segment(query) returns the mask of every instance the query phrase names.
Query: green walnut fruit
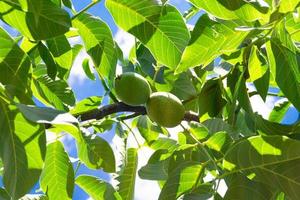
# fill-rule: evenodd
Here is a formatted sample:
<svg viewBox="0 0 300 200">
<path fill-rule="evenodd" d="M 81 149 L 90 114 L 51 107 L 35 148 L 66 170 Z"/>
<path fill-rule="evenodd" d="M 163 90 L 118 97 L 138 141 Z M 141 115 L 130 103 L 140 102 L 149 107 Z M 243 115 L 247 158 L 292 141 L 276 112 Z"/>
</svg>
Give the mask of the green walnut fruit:
<svg viewBox="0 0 300 200">
<path fill-rule="evenodd" d="M 174 127 L 180 124 L 184 117 L 185 111 L 184 107 L 180 100 L 174 95 L 170 93 L 166 92 L 156 92 L 151 95 L 146 105 L 146 107 L 147 113 L 150 119 L 160 125 L 166 127 Z"/>
<path fill-rule="evenodd" d="M 134 106 L 144 104 L 147 102 L 151 93 L 151 89 L 149 84 L 146 79 L 142 76 L 136 73 L 130 72 L 128 72 L 116 77 L 115 82 L 115 89 L 118 99 L 127 104 L 130 105 Z"/>
</svg>

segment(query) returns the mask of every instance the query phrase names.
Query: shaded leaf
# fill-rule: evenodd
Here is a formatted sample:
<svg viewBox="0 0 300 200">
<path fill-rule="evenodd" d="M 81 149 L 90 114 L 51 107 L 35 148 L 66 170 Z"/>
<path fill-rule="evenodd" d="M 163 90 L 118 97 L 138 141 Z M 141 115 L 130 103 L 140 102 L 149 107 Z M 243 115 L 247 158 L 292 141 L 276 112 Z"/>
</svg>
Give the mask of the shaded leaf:
<svg viewBox="0 0 300 200">
<path fill-rule="evenodd" d="M 267 51 L 269 59 L 274 60 L 274 62 L 269 62 L 272 64 L 271 69 L 272 74 L 275 78 L 276 82 L 281 90 L 294 106 L 300 111 L 300 73 L 298 65 L 297 57 L 296 48 L 293 43 L 289 35 L 285 29 L 283 23 L 281 23 L 274 33 L 271 42 L 268 47 Z"/>
<path fill-rule="evenodd" d="M 47 67 L 47 73 L 50 78 L 54 80 L 55 80 L 57 72 L 57 67 L 55 62 L 54 59 L 46 46 L 41 42 L 38 45 L 38 50 L 41 57 Z"/>
<path fill-rule="evenodd" d="M 72 49 L 67 38 L 63 35 L 47 40 L 46 42 L 47 46 L 57 65 L 57 72 L 58 72 L 57 76 L 62 79 L 65 79 L 72 66 L 73 62 L 72 60 L 73 58 L 73 54 Z"/>
<path fill-rule="evenodd" d="M 175 69 L 180 60 L 181 55 L 189 40 L 189 33 L 182 16 L 177 9 L 169 5 L 161 6 L 156 0 L 134 0 L 130 1 L 118 0 L 106 0 L 106 6 L 114 18 L 118 26 L 138 38 L 151 52 L 158 62 L 167 66 L 172 69 Z"/>
<path fill-rule="evenodd" d="M 81 175 L 76 178 L 76 184 L 84 190 L 89 196 L 95 200 L 106 200 L 104 199 L 111 200 L 120 200 L 122 199 L 120 196 L 114 189 L 110 184 L 100 180 L 96 177 L 85 175 Z"/>
<path fill-rule="evenodd" d="M 30 79 L 29 72 L 31 64 L 29 58 L 19 47 L 17 43 L 15 43 L 13 39 L 0 27 L 0 50 L 1 48 L 0 55 L 0 71 L 1 69 L 0 78 L 0 83 L 4 85 L 11 85 L 14 87 L 10 90 L 10 94 L 13 96 L 17 94 L 23 94 L 27 93 L 28 85 Z"/>
<path fill-rule="evenodd" d="M 300 142 L 297 140 L 290 139 L 286 137 L 276 136 L 254 136 L 239 142 L 230 149 L 226 154 L 223 163 L 223 167 L 232 173 L 237 172 L 243 172 L 253 176 L 252 180 L 262 182 L 284 192 L 290 199 L 298 199 L 300 186 L 299 177 L 297 172 L 300 165 L 300 152 L 299 148 Z"/>
<path fill-rule="evenodd" d="M 225 200 L 241 199 L 246 200 L 251 200 L 255 199 L 260 200 L 268 200 L 273 199 L 274 191 L 272 191 L 272 188 L 262 183 L 252 181 L 240 174 L 237 174 L 230 177 L 230 184 L 228 185 L 228 189 L 224 197 Z"/>
<path fill-rule="evenodd" d="M 25 119 L 15 106 L 8 106 L 0 100 L 0 126 L 2 131 L 0 133 L 0 155 L 4 165 L 3 180 L 4 185 L 7 191 L 13 199 L 18 199 L 27 193 L 37 182 L 43 166 L 46 146 L 45 130 L 40 126 L 30 122 Z"/>
<path fill-rule="evenodd" d="M 0 199 L 3 200 L 10 200 L 11 198 L 7 193 L 4 188 L 1 188 L 0 186 Z"/>
<path fill-rule="evenodd" d="M 78 154 L 79 159 L 89 168 L 94 169 L 98 169 L 102 168 L 105 172 L 115 172 L 115 159 L 114 154 L 108 142 L 107 142 L 103 139 L 100 137 L 94 135 L 90 135 L 88 136 L 84 136 L 84 140 L 80 142 L 77 142 Z"/>
<path fill-rule="evenodd" d="M 75 97 L 73 92 L 66 81 L 62 80 L 53 80 L 48 76 L 46 74 L 46 68 L 43 66 L 38 66 L 38 67 L 34 69 L 34 71 L 32 83 L 31 88 L 34 96 L 40 101 L 44 104 L 48 106 L 52 106 L 51 105 L 60 110 L 68 110 L 67 105 L 72 107 L 75 103 Z"/>
<path fill-rule="evenodd" d="M 141 135 L 146 141 L 148 143 L 152 142 L 153 141 L 158 139 L 159 134 L 163 132 L 161 128 L 153 124 L 151 120 L 146 116 L 140 116 L 138 119 L 137 123 L 137 127 Z"/>
<path fill-rule="evenodd" d="M 1 19 L 10 25 L 15 28 L 24 35 L 32 40 L 42 40 L 51 38 L 63 34 L 68 31 L 71 25 L 70 20 L 69 14 L 51 1 L 45 0 L 40 0 L 38 3 L 34 0 L 30 0 L 26 1 L 0 1 L 0 11 Z M 44 25 L 47 24 L 47 26 Z"/>
<path fill-rule="evenodd" d="M 199 116 L 203 116 L 206 112 L 211 117 L 216 117 L 221 111 L 225 105 L 226 104 L 226 100 L 222 97 L 222 90 L 218 80 L 216 79 L 217 80 L 212 79 L 207 81 L 201 90 L 200 94 L 198 98 L 199 108 Z"/>
<path fill-rule="evenodd" d="M 40 180 L 40 184 L 43 192 L 47 192 L 47 196 L 52 200 L 63 200 L 72 199 L 72 197 L 74 186 L 74 173 L 72 165 L 69 159 L 69 157 L 60 141 L 56 141 L 47 145 L 47 151 L 46 155 L 45 164 Z"/>
<path fill-rule="evenodd" d="M 55 129 L 62 131 L 64 131 L 70 133 L 76 140 L 80 141 L 82 140 L 82 136 L 78 126 L 79 123 L 78 120 L 68 113 L 50 108 L 40 107 L 30 106 L 22 104 L 18 104 L 17 106 L 25 117 L 29 120 L 36 123 L 45 124 L 49 124 L 53 125 L 52 130 Z"/>
</svg>

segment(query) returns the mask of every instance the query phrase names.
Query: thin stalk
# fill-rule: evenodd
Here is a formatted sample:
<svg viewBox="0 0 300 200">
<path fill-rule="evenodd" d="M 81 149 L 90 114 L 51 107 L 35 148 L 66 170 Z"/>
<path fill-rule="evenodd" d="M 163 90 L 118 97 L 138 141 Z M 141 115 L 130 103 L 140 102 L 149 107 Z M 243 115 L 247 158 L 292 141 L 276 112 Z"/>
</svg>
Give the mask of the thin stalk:
<svg viewBox="0 0 300 200">
<path fill-rule="evenodd" d="M 85 12 L 92 7 L 98 3 L 102 1 L 100 0 L 94 0 L 84 8 L 72 16 L 72 20 L 79 16 L 80 15 Z"/>
<path fill-rule="evenodd" d="M 126 122 L 122 121 L 120 122 L 125 125 L 127 128 L 132 134 L 139 148 L 141 148 L 142 145 L 140 144 L 135 134 L 131 128 Z"/>
</svg>

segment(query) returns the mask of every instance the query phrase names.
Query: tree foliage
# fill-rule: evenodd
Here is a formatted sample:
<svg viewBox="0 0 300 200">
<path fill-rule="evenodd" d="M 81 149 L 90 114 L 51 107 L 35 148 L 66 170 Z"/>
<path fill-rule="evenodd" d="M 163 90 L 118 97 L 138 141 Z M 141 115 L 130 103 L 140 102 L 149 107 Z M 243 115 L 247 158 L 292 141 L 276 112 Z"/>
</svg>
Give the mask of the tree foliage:
<svg viewBox="0 0 300 200">
<path fill-rule="evenodd" d="M 72 199 L 76 184 L 94 199 L 134 200 L 136 178 L 157 181 L 161 190 L 158 198 L 162 200 L 223 199 L 227 200 L 238 199 L 298 199 L 300 195 L 300 182 L 298 170 L 300 163 L 299 139 L 300 129 L 299 121 L 292 124 L 282 124 L 282 120 L 291 106 L 300 111 L 300 0 L 262 0 L 256 1 L 234 0 L 188 0 L 190 8 L 183 14 L 166 0 L 105 0 L 105 5 L 118 27 L 135 37 L 135 44 L 130 51 L 129 57 L 124 57 L 122 51 L 114 39 L 111 29 L 103 20 L 88 13 L 89 9 L 102 0 L 96 0 L 80 11 L 74 10 L 71 0 L 0 0 L 0 21 L 7 25 L 0 28 L 0 175 L 3 185 L 0 189 L 0 199 L 42 199 L 57 200 Z M 180 125 L 173 129 L 160 126 L 148 118 L 145 105 L 132 106 L 119 101 L 115 96 L 114 80 L 120 70 L 124 72 L 135 72 L 144 77 L 149 83 L 153 92 L 169 92 L 178 97 L 185 107 L 185 115 Z M 89 54 L 82 64 L 83 70 L 90 81 L 100 80 L 105 96 L 92 96 L 77 102 L 73 91 L 67 83 L 76 57 L 81 50 Z M 269 118 L 263 117 L 252 110 L 251 98 L 256 95 L 264 101 L 268 98 L 283 99 L 280 104 L 274 106 Z M 112 175 L 114 184 L 109 183 L 90 175 L 78 175 L 80 164 L 94 170 L 101 170 Z M 67 133 L 76 140 L 77 158 L 71 158 L 66 151 L 66 146 L 60 141 Z M 115 132 L 115 136 L 122 140 L 122 147 L 115 149 L 98 134 L 110 130 Z M 153 152 L 146 165 L 138 168 L 140 148 L 149 148 Z M 28 195 L 38 182 L 42 194 Z M 127 144 L 132 135 L 139 144 L 134 148 Z M 198 21 L 193 25 L 188 25 L 196 16 Z M 18 34 L 14 38 L 9 30 L 15 30 Z M 158 113 L 169 112 L 161 108 Z M 80 42 L 74 44 L 74 37 Z M 119 161 L 116 155 L 122 155 Z"/>
</svg>

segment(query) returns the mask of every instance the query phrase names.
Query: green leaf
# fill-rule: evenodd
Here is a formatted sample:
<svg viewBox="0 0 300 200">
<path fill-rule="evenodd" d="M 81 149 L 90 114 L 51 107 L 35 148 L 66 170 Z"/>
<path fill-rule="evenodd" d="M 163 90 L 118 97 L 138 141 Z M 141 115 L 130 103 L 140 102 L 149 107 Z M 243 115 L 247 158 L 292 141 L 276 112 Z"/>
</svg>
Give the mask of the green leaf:
<svg viewBox="0 0 300 200">
<path fill-rule="evenodd" d="M 229 136 L 227 132 L 223 131 L 224 132 L 218 132 L 212 135 L 204 144 L 211 149 L 216 151 L 219 152 L 225 152 L 230 145 L 231 145 L 232 141 L 231 137 Z"/>
<path fill-rule="evenodd" d="M 90 67 L 89 63 L 89 59 L 87 58 L 83 60 L 82 65 L 83 69 L 85 73 L 88 78 L 95 81 L 96 80 L 95 76 L 91 70 Z"/>
<path fill-rule="evenodd" d="M 201 164 L 193 162 L 186 162 L 188 163 L 183 163 L 180 165 L 170 173 L 166 183 L 165 183 L 159 196 L 159 200 L 175 200 L 183 194 L 189 191 L 194 187 L 196 187 L 199 180 L 198 180 L 203 168 Z"/>
<path fill-rule="evenodd" d="M 40 184 L 43 192 L 47 192 L 47 196 L 52 200 L 65 200 L 72 199 L 72 197 L 74 186 L 74 173 L 71 161 L 70 163 L 68 154 L 66 153 L 62 144 L 59 140 L 54 142 L 47 145 L 47 151 L 46 155 L 45 164 L 40 180 Z"/>
<path fill-rule="evenodd" d="M 220 118 L 216 118 L 214 119 L 210 119 L 203 122 L 203 124 L 209 131 L 211 135 L 218 132 L 222 131 L 226 131 L 232 138 L 237 138 L 239 134 L 239 133 L 235 131 L 235 130 L 232 126 L 221 119 Z"/>
<path fill-rule="evenodd" d="M 3 200 L 10 200 L 11 198 L 7 193 L 4 188 L 1 188 L 0 186 L 0 199 Z"/>
<path fill-rule="evenodd" d="M 122 166 L 122 171 L 118 173 L 120 175 L 117 179 L 119 182 L 119 189 L 118 191 L 123 200 L 133 200 L 134 198 L 134 194 L 135 184 L 136 174 L 138 162 L 138 158 L 137 149 L 131 148 L 129 150 L 128 148 L 126 155 L 126 159 L 124 163 L 124 166 Z"/>
<path fill-rule="evenodd" d="M 185 194 L 183 200 L 196 200 L 205 199 L 209 199 L 213 196 L 214 192 L 213 185 L 212 183 L 205 183 L 203 184 L 202 184 L 193 190 L 191 193 Z M 214 198 L 214 200 L 219 200 L 216 198 Z"/>
<path fill-rule="evenodd" d="M 272 191 L 272 188 L 262 183 L 256 182 L 249 179 L 240 174 L 236 174 L 229 178 L 230 182 L 228 186 L 228 189 L 224 197 L 225 200 L 241 199 L 246 200 L 254 200 L 252 199 L 261 200 L 268 200 L 273 199 L 274 191 Z"/>
<path fill-rule="evenodd" d="M 140 40 L 151 52 L 158 62 L 167 66 L 172 69 L 175 69 L 179 62 L 184 49 L 188 43 L 190 36 L 182 16 L 177 9 L 169 5 L 161 6 L 156 0 L 133 0 L 129 1 L 121 0 L 106 0 L 106 6 L 114 18 L 115 21 L 119 27 L 130 33 Z"/>
<path fill-rule="evenodd" d="M 251 81 L 253 82 L 259 79 L 264 76 L 265 73 L 267 72 L 268 66 L 263 64 L 260 60 L 260 53 L 257 47 L 256 46 L 252 46 L 250 53 L 249 59 L 248 62 L 248 67 L 250 78 Z"/>
<path fill-rule="evenodd" d="M 282 101 L 276 104 L 275 105 L 272 111 L 269 116 L 269 121 L 274 122 L 280 123 L 283 119 L 285 117 L 286 113 L 290 107 L 291 104 L 290 103 L 288 100 L 283 100 L 285 101 Z"/>
<path fill-rule="evenodd" d="M 56 129 L 58 130 L 67 132 L 71 134 L 77 141 L 81 141 L 83 140 L 81 132 L 78 127 L 79 123 L 77 119 L 68 113 L 50 108 L 40 107 L 30 106 L 22 104 L 17 104 L 18 107 L 24 116 L 29 120 L 36 123 L 45 124 L 49 124 L 53 125 L 52 129 Z"/>
<path fill-rule="evenodd" d="M 0 100 L 0 125 L 1 129 L 0 138 L 0 155 L 4 165 L 3 180 L 4 185 L 7 191 L 13 199 L 17 199 L 27 193 L 37 182 L 41 172 L 45 155 L 46 143 L 45 131 L 44 131 L 43 127 L 30 122 L 25 119 L 15 106 L 8 106 Z"/>
<path fill-rule="evenodd" d="M 252 180 L 262 182 L 268 185 L 272 185 L 276 189 L 283 191 L 290 199 L 297 199 L 300 194 L 300 182 L 297 175 L 298 168 L 300 167 L 300 152 L 299 148 L 300 142 L 297 140 L 290 139 L 286 137 L 276 136 L 254 136 L 239 142 L 230 149 L 226 154 L 223 163 L 223 167 L 231 173 L 239 172 L 243 172 L 251 176 Z"/>
<path fill-rule="evenodd" d="M 204 139 L 209 135 L 209 131 L 203 124 L 195 122 L 191 122 L 190 124 L 190 128 L 189 131 L 196 139 L 200 141 Z"/>
<path fill-rule="evenodd" d="M 46 46 L 41 42 L 38 45 L 38 47 L 39 53 L 44 62 L 47 67 L 47 73 L 50 78 L 54 80 L 56 80 L 55 79 L 57 72 L 57 67 L 55 62 L 54 59 Z"/>
<path fill-rule="evenodd" d="M 110 184 L 100 180 L 96 177 L 85 175 L 81 175 L 76 178 L 76 184 L 84 190 L 89 196 L 95 200 L 106 200 L 104 199 L 111 200 L 120 200 L 122 199 L 120 196 Z"/>
<path fill-rule="evenodd" d="M 300 40 L 300 33 L 299 29 L 300 29 L 299 17 L 298 16 L 298 21 L 296 17 L 295 19 L 293 13 L 291 13 L 286 16 L 286 20 L 285 22 L 286 28 L 290 35 L 291 35 L 292 39 L 299 42 Z M 298 12 L 299 14 L 299 11 Z"/>
<path fill-rule="evenodd" d="M 62 79 L 65 79 L 72 66 L 73 62 L 73 54 L 72 49 L 67 38 L 63 35 L 47 40 L 46 42 L 47 46 L 57 65 L 58 77 Z"/>
<path fill-rule="evenodd" d="M 83 40 L 87 52 L 91 57 L 95 65 L 96 69 L 100 76 L 107 78 L 111 83 L 115 76 L 116 67 L 117 61 L 117 55 L 111 31 L 107 24 L 98 18 L 92 16 L 85 13 L 80 15 L 73 21 L 73 25 L 77 28 L 80 35 Z"/>
<path fill-rule="evenodd" d="M 167 172 L 168 170 L 168 166 L 169 162 L 167 161 L 159 161 L 161 162 L 153 163 L 149 163 L 141 168 L 139 169 L 138 173 L 140 178 L 148 180 L 167 180 L 168 176 Z"/>
<path fill-rule="evenodd" d="M 276 82 L 281 90 L 294 106 L 300 111 L 300 77 L 299 64 L 297 60 L 297 51 L 290 37 L 290 36 L 284 28 L 282 23 L 276 30 L 273 35 L 271 42 L 268 45 L 267 51 L 269 59 L 276 61 L 271 63 L 271 72 L 275 78 Z"/>
<path fill-rule="evenodd" d="M 226 100 L 222 97 L 222 89 L 219 83 L 220 80 L 216 79 L 212 79 L 207 81 L 201 90 L 200 94 L 198 98 L 199 110 L 199 116 L 203 116 L 206 112 L 211 117 L 215 117 L 221 112 L 223 108 L 226 104 Z"/>
<path fill-rule="evenodd" d="M 192 3 L 199 8 L 204 10 L 220 19 L 230 20 L 239 19 L 247 21 L 253 21 L 262 19 L 266 19 L 267 16 L 263 16 L 268 12 L 268 5 L 262 1 L 255 1 L 249 2 L 241 0 L 235 0 L 234 2 L 229 0 L 211 0 L 207 1 L 197 0 L 188 0 Z M 259 5 L 255 5 L 255 3 L 257 4 Z M 258 3 L 263 2 L 260 4 Z"/>
<path fill-rule="evenodd" d="M 3 176 L 3 169 L 4 171 L 3 165 L 3 163 L 0 157 L 0 176 Z"/>
<path fill-rule="evenodd" d="M 29 58 L 19 47 L 17 43 L 15 43 L 13 39 L 0 27 L 0 50 L 1 48 L 0 55 L 0 83 L 4 85 L 12 85 L 14 90 L 10 91 L 10 95 L 22 94 L 26 93 L 28 88 L 28 84 L 30 79 L 29 72 L 31 64 Z"/>
<path fill-rule="evenodd" d="M 76 104 L 74 108 L 70 110 L 70 113 L 73 115 L 79 115 L 83 113 L 85 113 L 89 111 L 97 109 L 101 104 L 103 98 L 99 96 L 93 96 L 86 98 L 77 103 Z"/>
<path fill-rule="evenodd" d="M 300 126 L 296 125 L 286 125 L 273 122 L 266 120 L 261 116 L 260 115 L 256 115 L 255 118 L 255 124 L 256 128 L 260 134 L 265 135 L 286 135 L 299 134 L 300 132 Z"/>
<path fill-rule="evenodd" d="M 94 169 L 98 169 L 102 168 L 105 172 L 109 172 L 110 173 L 115 172 L 115 159 L 114 154 L 108 142 L 107 142 L 103 139 L 100 137 L 93 135 L 87 135 L 89 136 L 84 136 L 84 140 L 80 142 L 77 142 L 78 154 L 79 159 L 89 168 Z"/>
<path fill-rule="evenodd" d="M 137 123 L 137 127 L 141 135 L 146 141 L 148 143 L 152 142 L 153 141 L 158 139 L 159 134 L 163 132 L 161 128 L 153 124 L 151 120 L 146 116 L 140 116 L 138 119 Z"/>
<path fill-rule="evenodd" d="M 170 92 L 175 95 L 180 99 L 183 100 L 187 100 L 197 95 L 197 91 L 192 81 L 192 75 L 191 75 L 188 73 L 181 73 L 174 83 L 172 85 L 173 87 L 171 91 Z"/>
<path fill-rule="evenodd" d="M 290 12 L 295 10 L 296 7 L 300 2 L 299 0 L 291 0 L 287 1 L 280 1 L 279 8 L 279 12 L 284 13 Z"/>
<path fill-rule="evenodd" d="M 75 103 L 75 97 L 73 92 L 66 81 L 62 80 L 53 80 L 48 76 L 46 74 L 46 68 L 43 66 L 38 65 L 38 67 L 34 69 L 34 74 L 31 87 L 34 96 L 40 101 L 47 106 L 53 106 L 58 109 L 61 110 L 68 110 L 67 106 L 73 106 Z"/>
<path fill-rule="evenodd" d="M 243 25 L 243 23 L 239 21 L 228 21 L 214 20 L 210 19 L 208 15 L 204 13 L 199 19 L 196 24 L 192 33 L 190 43 L 184 51 L 180 62 L 176 70 L 177 73 L 182 72 L 186 70 L 191 67 L 195 67 L 201 65 L 206 66 L 210 63 L 216 58 L 224 53 L 228 53 L 236 51 L 248 34 L 247 32 L 241 32 L 235 31 L 236 27 Z"/>
<path fill-rule="evenodd" d="M 39 0 L 38 2 L 34 0 L 30 0 L 26 1 L 0 1 L 0 13 L 1 19 L 10 25 L 15 28 L 24 35 L 32 40 L 42 40 L 47 39 L 61 35 L 67 32 L 71 26 L 69 14 L 49 0 Z"/>
</svg>

